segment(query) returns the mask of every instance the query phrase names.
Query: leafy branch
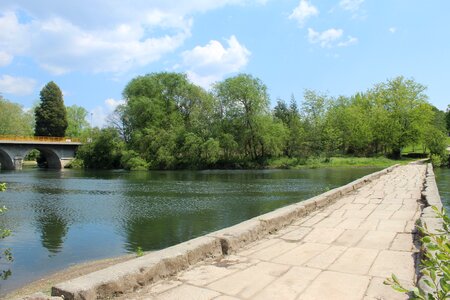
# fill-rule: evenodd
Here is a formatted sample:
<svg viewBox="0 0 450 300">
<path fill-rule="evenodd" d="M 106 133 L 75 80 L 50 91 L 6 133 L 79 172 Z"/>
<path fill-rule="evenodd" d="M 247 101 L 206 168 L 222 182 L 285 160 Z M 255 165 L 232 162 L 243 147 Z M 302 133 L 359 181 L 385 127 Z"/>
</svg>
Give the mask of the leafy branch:
<svg viewBox="0 0 450 300">
<path fill-rule="evenodd" d="M 13 261 L 13 257 L 11 252 L 10 249 L 5 249 L 0 252 L 0 260 L 4 259 L 5 261 L 9 262 Z M 0 226 L 0 240 L 1 240 L 11 235 L 11 231 L 9 229 L 1 228 Z M 11 269 L 6 269 L 8 270 L 1 270 L 0 273 L 0 279 L 6 280 L 11 274 Z M 4 183 L 0 183 L 0 192 L 2 192 L 6 190 L 6 184 Z M 3 207 L 0 207 L 0 215 L 6 212 L 7 208 L 5 206 L 1 206 Z"/>
<path fill-rule="evenodd" d="M 385 280 L 384 284 L 389 285 L 396 291 L 409 294 L 412 299 L 433 300 L 442 300 L 450 298 L 450 242 L 449 238 L 450 220 L 443 207 L 440 211 L 437 207 L 433 206 L 432 208 L 436 214 L 437 218 L 443 219 L 442 229 L 435 230 L 436 233 L 430 231 L 426 224 L 417 227 L 422 235 L 421 241 L 424 252 L 424 257 L 421 262 L 422 281 L 424 285 L 420 285 L 411 289 L 405 288 L 399 281 L 395 274 Z"/>
</svg>

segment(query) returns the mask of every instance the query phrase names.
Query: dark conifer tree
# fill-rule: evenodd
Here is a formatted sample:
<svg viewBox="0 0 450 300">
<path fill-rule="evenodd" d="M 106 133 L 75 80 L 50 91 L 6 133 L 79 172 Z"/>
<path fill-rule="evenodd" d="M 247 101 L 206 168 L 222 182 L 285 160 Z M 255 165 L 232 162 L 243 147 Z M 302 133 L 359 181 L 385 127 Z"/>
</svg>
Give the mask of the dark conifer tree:
<svg viewBox="0 0 450 300">
<path fill-rule="evenodd" d="M 63 137 L 68 126 L 66 111 L 61 90 L 52 80 L 40 91 L 40 98 L 41 102 L 35 111 L 35 136 L 42 136 Z"/>
</svg>

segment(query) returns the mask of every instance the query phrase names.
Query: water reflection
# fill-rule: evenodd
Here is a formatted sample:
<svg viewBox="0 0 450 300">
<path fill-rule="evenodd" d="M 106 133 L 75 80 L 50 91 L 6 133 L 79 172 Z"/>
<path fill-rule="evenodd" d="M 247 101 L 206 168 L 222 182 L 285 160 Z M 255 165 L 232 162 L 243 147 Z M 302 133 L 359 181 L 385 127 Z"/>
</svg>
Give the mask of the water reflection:
<svg viewBox="0 0 450 300">
<path fill-rule="evenodd" d="M 44 174 L 46 175 L 38 175 L 36 179 L 41 179 L 42 176 L 47 180 L 37 185 L 33 185 L 33 194 L 36 195 L 31 204 L 33 210 L 35 214 L 36 229 L 40 232 L 41 243 L 50 253 L 50 255 L 54 255 L 61 251 L 70 222 L 69 218 L 73 215 L 68 208 L 65 207 L 64 199 L 64 195 L 68 188 L 64 185 L 63 172 L 48 172 L 42 173 L 37 172 L 34 174 Z"/>
</svg>

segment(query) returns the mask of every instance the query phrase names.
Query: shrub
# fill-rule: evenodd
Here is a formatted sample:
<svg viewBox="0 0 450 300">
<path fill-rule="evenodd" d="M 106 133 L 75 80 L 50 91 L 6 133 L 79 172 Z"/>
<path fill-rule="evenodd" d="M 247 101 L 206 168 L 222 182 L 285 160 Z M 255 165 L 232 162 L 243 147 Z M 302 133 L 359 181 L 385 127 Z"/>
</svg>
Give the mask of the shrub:
<svg viewBox="0 0 450 300">
<path fill-rule="evenodd" d="M 3 258 L 6 261 L 11 262 L 13 259 L 10 249 L 1 249 L 0 252 L 0 262 Z M 0 240 L 5 238 L 9 236 L 11 233 L 11 231 L 7 229 L 3 228 L 0 227 Z M 10 268 L 6 270 L 0 270 L 0 278 L 4 280 L 8 278 L 11 274 Z M 1 182 L 0 187 L 0 192 L 2 192 L 6 190 L 6 184 Z M 0 207 L 0 215 L 4 213 L 7 209 L 4 205 L 3 207 Z"/>
<path fill-rule="evenodd" d="M 132 150 L 128 151 L 124 151 L 122 155 L 121 162 L 122 165 L 125 169 L 130 170 L 136 171 L 138 170 L 142 171 L 144 170 L 148 170 L 149 165 L 144 159 L 140 157 L 138 153 Z"/>
<path fill-rule="evenodd" d="M 423 277 L 422 281 L 427 287 L 420 286 L 409 290 L 402 286 L 399 282 L 396 276 L 392 274 L 391 278 L 386 279 L 384 283 L 390 286 L 397 291 L 409 294 L 412 299 L 435 300 L 442 300 L 450 298 L 450 242 L 449 238 L 450 230 L 450 218 L 446 214 L 445 209 L 440 210 L 433 206 L 436 215 L 443 220 L 443 230 L 437 234 L 430 232 L 425 224 L 423 227 L 418 227 L 423 237 L 421 238 L 422 246 L 427 250 L 423 253 L 425 257 L 421 260 Z"/>
</svg>

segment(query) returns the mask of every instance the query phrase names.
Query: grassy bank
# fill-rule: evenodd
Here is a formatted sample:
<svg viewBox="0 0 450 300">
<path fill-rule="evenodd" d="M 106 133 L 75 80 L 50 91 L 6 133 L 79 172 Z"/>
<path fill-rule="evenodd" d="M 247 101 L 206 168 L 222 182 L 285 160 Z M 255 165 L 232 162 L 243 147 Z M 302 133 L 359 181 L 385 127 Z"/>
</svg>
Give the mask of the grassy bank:
<svg viewBox="0 0 450 300">
<path fill-rule="evenodd" d="M 316 158 L 309 158 L 305 160 L 294 158 L 289 158 L 285 157 L 269 161 L 268 168 L 281 168 L 290 169 L 311 168 L 334 167 L 388 167 L 399 163 L 402 164 L 406 164 L 415 160 L 411 158 L 404 158 L 401 160 L 392 160 L 385 157 L 346 157 Z"/>
</svg>

